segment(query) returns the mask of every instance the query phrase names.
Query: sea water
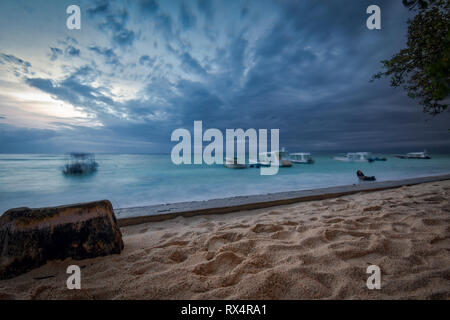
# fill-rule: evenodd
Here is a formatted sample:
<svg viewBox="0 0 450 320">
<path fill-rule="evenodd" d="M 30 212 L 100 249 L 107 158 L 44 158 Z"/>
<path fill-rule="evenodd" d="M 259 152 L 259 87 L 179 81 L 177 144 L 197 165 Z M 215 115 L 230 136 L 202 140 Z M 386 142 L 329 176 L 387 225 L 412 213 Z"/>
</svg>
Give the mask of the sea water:
<svg viewBox="0 0 450 320">
<path fill-rule="evenodd" d="M 388 160 L 370 163 L 342 162 L 334 160 L 331 155 L 313 155 L 315 164 L 295 164 L 289 168 L 280 168 L 278 174 L 271 176 L 262 176 L 258 168 L 238 169 L 231 169 L 218 165 L 174 165 L 171 161 L 170 155 L 98 154 L 95 159 L 99 164 L 98 172 L 84 176 L 65 176 L 62 170 L 68 155 L 22 154 L 0 154 L 0 214 L 10 208 L 27 206 L 32 207 L 50 206 L 106 199 L 110 200 L 115 208 L 121 208 L 188 201 L 203 200 L 236 196 L 261 194 L 286 191 L 301 190 L 360 183 L 356 176 L 356 170 L 361 170 L 368 176 L 376 175 L 377 181 L 394 180 L 444 174 L 450 174 L 450 155 L 433 155 L 431 160 L 399 159 L 387 155 Z"/>
</svg>

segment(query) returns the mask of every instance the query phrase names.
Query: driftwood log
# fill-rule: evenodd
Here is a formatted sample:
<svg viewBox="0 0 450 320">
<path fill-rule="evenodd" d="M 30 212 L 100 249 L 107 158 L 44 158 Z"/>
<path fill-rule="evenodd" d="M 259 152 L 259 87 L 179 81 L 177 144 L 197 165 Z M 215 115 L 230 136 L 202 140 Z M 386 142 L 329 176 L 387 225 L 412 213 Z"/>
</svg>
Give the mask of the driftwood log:
<svg viewBox="0 0 450 320">
<path fill-rule="evenodd" d="M 111 203 L 105 200 L 96 202 L 63 206 L 34 209 L 26 208 L 17 208 L 6 211 L 0 218 L 0 279 L 6 279 L 14 277 L 38 267 L 50 260 L 71 258 L 76 260 L 121 253 L 124 246 L 121 232 L 118 226 Z"/>
</svg>

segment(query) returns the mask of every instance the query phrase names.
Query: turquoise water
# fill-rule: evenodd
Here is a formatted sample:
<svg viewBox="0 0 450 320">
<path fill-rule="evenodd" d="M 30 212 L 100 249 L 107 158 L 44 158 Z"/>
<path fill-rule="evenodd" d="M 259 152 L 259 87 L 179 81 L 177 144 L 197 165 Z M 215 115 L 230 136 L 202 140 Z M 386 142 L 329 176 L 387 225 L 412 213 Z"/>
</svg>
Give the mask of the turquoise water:
<svg viewBox="0 0 450 320">
<path fill-rule="evenodd" d="M 96 155 L 96 159 L 99 164 L 99 171 L 89 176 L 75 177 L 67 177 L 62 174 L 62 168 L 66 159 L 65 155 L 0 154 L 0 213 L 10 208 L 23 206 L 34 207 L 49 206 L 105 199 L 109 199 L 115 208 L 119 208 L 185 201 L 202 200 L 242 195 L 248 195 L 345 185 L 359 183 L 355 174 L 355 170 L 361 170 L 367 175 L 375 175 L 378 181 L 400 179 L 450 173 L 450 156 L 432 155 L 432 160 L 403 160 L 387 155 L 389 161 L 369 163 L 347 163 L 333 160 L 331 155 L 313 156 L 316 162 L 312 165 L 295 165 L 290 168 L 280 168 L 279 173 L 273 176 L 261 176 L 259 169 L 253 168 L 242 170 L 227 169 L 222 166 L 192 165 L 177 166 L 171 163 L 170 155 L 134 155 L 102 154 Z"/>
</svg>

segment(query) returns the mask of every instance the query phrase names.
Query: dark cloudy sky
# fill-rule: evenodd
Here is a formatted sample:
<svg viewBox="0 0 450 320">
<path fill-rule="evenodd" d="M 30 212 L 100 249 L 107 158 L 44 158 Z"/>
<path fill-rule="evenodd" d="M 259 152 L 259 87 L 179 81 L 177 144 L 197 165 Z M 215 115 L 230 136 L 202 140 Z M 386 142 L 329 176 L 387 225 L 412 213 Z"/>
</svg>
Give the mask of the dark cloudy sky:
<svg viewBox="0 0 450 320">
<path fill-rule="evenodd" d="M 178 127 L 192 128 L 194 120 L 202 120 L 205 128 L 280 128 L 280 144 L 294 151 L 367 151 L 392 150 L 413 151 L 425 148 L 435 152 L 450 152 L 449 113 L 434 118 L 423 113 L 421 107 L 401 90 L 391 88 L 387 80 L 369 83 L 370 76 L 380 70 L 380 60 L 389 58 L 406 44 L 406 21 L 411 13 L 397 0 L 297 0 L 244 1 L 230 0 L 145 0 L 125 1 L 1 0 L 0 5 L 0 152 L 67 152 L 72 150 L 102 152 L 169 152 L 174 144 L 170 142 L 170 133 Z M 381 7 L 382 30 L 367 30 L 366 25 L 366 7 L 374 3 Z M 66 25 L 66 7 L 77 3 L 81 8 L 82 30 L 67 30 Z"/>
</svg>

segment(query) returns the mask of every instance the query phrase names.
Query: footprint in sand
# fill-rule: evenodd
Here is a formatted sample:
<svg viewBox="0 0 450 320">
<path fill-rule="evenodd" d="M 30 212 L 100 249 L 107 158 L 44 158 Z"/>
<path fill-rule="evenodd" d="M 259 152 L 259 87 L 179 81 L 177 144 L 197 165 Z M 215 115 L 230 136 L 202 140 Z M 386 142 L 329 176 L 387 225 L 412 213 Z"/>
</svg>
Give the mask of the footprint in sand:
<svg viewBox="0 0 450 320">
<path fill-rule="evenodd" d="M 6 293 L 0 292 L 0 300 L 14 300 L 14 297 L 11 295 Z"/>
<path fill-rule="evenodd" d="M 225 252 L 221 253 L 215 257 L 215 258 L 208 262 L 202 263 L 195 266 L 192 271 L 194 274 L 206 276 L 210 275 L 219 274 L 224 274 L 228 273 L 232 270 L 244 260 L 243 258 L 230 251 Z"/>
<path fill-rule="evenodd" d="M 342 218 L 330 218 L 332 219 L 328 219 L 324 221 L 327 224 L 332 224 L 339 223 L 345 220 Z M 324 218 L 326 218 L 325 216 Z"/>
<path fill-rule="evenodd" d="M 297 226 L 298 224 L 299 223 L 289 220 L 285 220 L 287 221 L 283 221 L 279 224 L 281 225 L 286 226 Z"/>
<path fill-rule="evenodd" d="M 274 233 L 271 237 L 272 239 L 283 240 L 290 240 L 295 234 L 294 232 L 290 231 L 281 231 Z"/>
<path fill-rule="evenodd" d="M 435 218 L 437 219 L 431 218 L 427 219 L 422 219 L 422 223 L 427 226 L 434 226 L 445 225 L 449 223 L 450 221 L 450 219 L 443 219 Z"/>
<path fill-rule="evenodd" d="M 363 238 L 368 238 L 369 234 L 362 232 L 352 231 L 348 230 L 334 229 L 327 229 L 323 232 L 323 236 L 327 241 L 331 241 L 340 240 L 338 241 L 347 240 L 357 240 Z"/>
<path fill-rule="evenodd" d="M 251 229 L 251 230 L 256 233 L 271 233 L 284 230 L 282 229 L 284 228 L 280 225 L 274 225 L 262 224 L 258 224 Z"/>
<path fill-rule="evenodd" d="M 186 259 L 187 261 L 187 256 L 184 252 L 179 250 L 175 250 L 169 255 L 169 259 L 176 263 L 180 263 L 185 261 Z"/>
<path fill-rule="evenodd" d="M 181 241 L 173 240 L 175 241 L 170 241 L 154 247 L 155 248 L 164 248 L 172 246 L 184 246 L 188 244 L 190 242 L 188 241 Z"/>
<path fill-rule="evenodd" d="M 308 231 L 311 228 L 308 226 L 302 225 L 298 225 L 295 230 L 295 231 L 300 233 Z"/>
<path fill-rule="evenodd" d="M 239 233 L 229 232 L 228 233 L 220 234 L 212 237 L 207 240 L 206 245 L 206 250 L 209 251 L 215 251 L 219 250 L 222 246 L 228 243 L 233 242 L 239 241 L 242 237 L 242 234 Z"/>
<path fill-rule="evenodd" d="M 164 239 L 172 237 L 176 235 L 176 233 L 166 232 L 168 233 L 165 233 L 160 237 Z"/>
<path fill-rule="evenodd" d="M 424 198 L 424 201 L 431 203 L 440 203 L 446 201 L 447 199 L 441 196 L 436 195 L 438 196 L 427 197 L 429 198 Z"/>
<path fill-rule="evenodd" d="M 249 228 L 249 225 L 247 224 L 233 224 L 235 225 L 228 226 L 224 226 L 219 229 L 219 231 L 223 231 L 237 229 L 245 229 Z"/>
<path fill-rule="evenodd" d="M 234 273 L 224 277 L 221 281 L 220 286 L 223 287 L 228 287 L 233 286 L 239 283 L 241 280 L 243 276 L 243 274 L 241 273 Z"/>
<path fill-rule="evenodd" d="M 215 256 L 215 252 L 211 251 L 210 251 L 205 254 L 205 258 L 206 260 L 210 260 L 214 258 Z"/>
<path fill-rule="evenodd" d="M 401 233 L 405 233 L 409 231 L 410 229 L 408 225 L 404 223 L 393 223 L 391 226 L 392 230 L 395 232 Z"/>
<path fill-rule="evenodd" d="M 375 211 L 379 211 L 383 208 L 380 206 L 370 206 L 372 207 L 367 207 L 363 209 L 363 212 L 370 212 Z"/>
</svg>

